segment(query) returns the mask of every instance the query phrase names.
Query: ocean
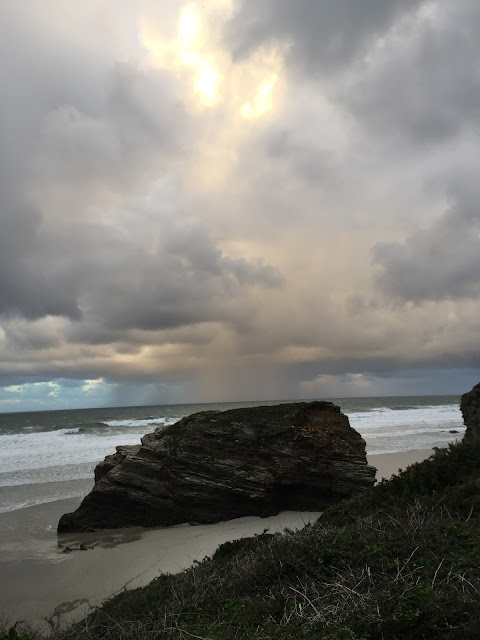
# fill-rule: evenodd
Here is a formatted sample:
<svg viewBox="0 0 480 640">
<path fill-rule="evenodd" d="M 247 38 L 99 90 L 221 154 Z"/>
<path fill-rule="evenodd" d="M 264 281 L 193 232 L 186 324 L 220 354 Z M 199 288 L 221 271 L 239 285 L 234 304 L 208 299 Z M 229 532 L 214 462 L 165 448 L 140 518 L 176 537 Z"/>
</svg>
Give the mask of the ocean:
<svg viewBox="0 0 480 640">
<path fill-rule="evenodd" d="M 50 411 L 0 414 L 0 513 L 72 498 L 80 498 L 89 491 L 93 483 L 93 471 L 96 464 L 109 454 L 114 453 L 117 445 L 139 443 L 141 436 L 157 428 L 174 423 L 182 417 L 198 411 L 281 403 L 277 401 L 268 403 L 255 402 L 150 406 Z M 459 408 L 459 396 L 418 396 L 414 397 L 351 398 L 332 399 L 349 418 L 351 425 L 365 438 L 368 455 L 402 452 L 445 446 L 463 436 L 465 430 Z"/>
</svg>

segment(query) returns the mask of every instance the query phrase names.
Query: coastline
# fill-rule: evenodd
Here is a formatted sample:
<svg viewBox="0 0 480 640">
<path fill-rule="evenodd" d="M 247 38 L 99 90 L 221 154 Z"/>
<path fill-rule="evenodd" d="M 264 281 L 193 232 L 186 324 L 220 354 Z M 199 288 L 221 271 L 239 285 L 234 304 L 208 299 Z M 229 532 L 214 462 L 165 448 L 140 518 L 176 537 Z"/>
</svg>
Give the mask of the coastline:
<svg viewBox="0 0 480 640">
<path fill-rule="evenodd" d="M 182 525 L 168 528 L 140 529 L 134 528 L 57 537 L 56 526 L 61 515 L 76 508 L 81 499 L 69 499 L 29 507 L 0 514 L 0 568 L 2 575 L 0 586 L 0 617 L 13 624 L 17 620 L 28 621 L 37 626 L 49 627 L 48 618 L 54 624 L 85 616 L 89 609 L 121 590 L 145 585 L 161 573 L 175 573 L 212 554 L 219 545 L 229 540 L 262 533 L 266 528 L 272 533 L 286 528 L 297 529 L 314 520 L 321 514 L 306 512 L 286 512 L 267 518 L 246 517 L 209 525 Z M 431 448 L 400 453 L 368 455 L 368 462 L 377 468 L 377 480 L 388 477 L 409 465 L 429 457 Z M 65 547 L 76 550 L 64 552 Z M 79 550 L 81 544 L 86 550 Z"/>
<path fill-rule="evenodd" d="M 92 533 L 63 535 L 57 539 L 56 525 L 62 513 L 76 508 L 80 501 L 66 500 L 0 514 L 0 570 L 2 577 L 0 584 L 0 618 L 11 624 L 18 620 L 27 621 L 37 627 L 49 627 L 48 618 L 54 624 L 73 620 L 87 614 L 89 609 L 121 590 L 145 585 L 162 573 L 176 573 L 212 554 L 218 546 L 229 540 L 263 533 L 266 528 L 271 532 L 300 528 L 317 519 L 320 512 L 284 512 L 268 518 L 248 517 L 207 525 L 182 525 L 165 528 L 141 529 L 133 528 L 103 531 Z M 22 540 L 22 534 L 33 520 L 44 525 L 38 527 L 39 537 Z M 80 550 L 82 544 L 86 550 Z"/>
</svg>

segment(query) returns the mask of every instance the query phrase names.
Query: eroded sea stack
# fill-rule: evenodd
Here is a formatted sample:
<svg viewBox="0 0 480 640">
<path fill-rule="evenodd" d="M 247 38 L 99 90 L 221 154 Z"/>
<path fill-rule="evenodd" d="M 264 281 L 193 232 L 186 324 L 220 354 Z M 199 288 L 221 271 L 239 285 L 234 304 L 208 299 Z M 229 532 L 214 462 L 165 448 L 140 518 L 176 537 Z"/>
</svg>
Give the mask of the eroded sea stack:
<svg viewBox="0 0 480 640">
<path fill-rule="evenodd" d="M 367 464 L 364 439 L 350 425 L 347 417 L 332 402 L 310 402 L 197 413 L 143 437 L 141 446 L 117 447 L 117 453 L 107 457 L 95 470 L 95 486 L 75 512 L 63 515 L 58 526 L 58 532 L 72 532 L 131 526 L 166 526 L 184 523 L 211 523 L 247 515 L 268 516 L 284 510 L 321 510 L 334 503 L 370 488 L 375 482 L 375 469 Z"/>
<path fill-rule="evenodd" d="M 469 391 L 463 395 L 462 394 L 460 406 L 464 421 L 465 426 L 467 427 L 464 438 L 466 440 L 480 439 L 480 382 Z"/>
</svg>

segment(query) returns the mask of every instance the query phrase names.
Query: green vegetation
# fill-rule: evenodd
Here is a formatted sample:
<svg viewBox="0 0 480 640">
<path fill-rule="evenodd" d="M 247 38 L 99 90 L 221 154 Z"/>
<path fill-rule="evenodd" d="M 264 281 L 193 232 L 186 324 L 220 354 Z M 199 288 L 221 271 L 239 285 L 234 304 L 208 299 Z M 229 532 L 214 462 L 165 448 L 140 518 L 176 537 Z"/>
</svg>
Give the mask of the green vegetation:
<svg viewBox="0 0 480 640">
<path fill-rule="evenodd" d="M 13 625 L 0 630 L 0 640 L 37 640 L 38 638 L 33 631 L 22 630 L 17 628 L 17 624 Z"/>
<path fill-rule="evenodd" d="M 54 637 L 62 640 L 191 639 L 213 639 L 299 640 L 478 639 L 480 635 L 480 442 L 458 444 L 437 452 L 428 460 L 410 467 L 361 497 L 344 502 L 328 510 L 317 523 L 298 532 L 275 535 L 264 534 L 223 544 L 212 557 L 177 575 L 162 576 L 144 588 L 123 592 L 110 600 L 84 620 Z M 0 640 L 25 638 L 7 633 L 0 634 Z"/>
</svg>

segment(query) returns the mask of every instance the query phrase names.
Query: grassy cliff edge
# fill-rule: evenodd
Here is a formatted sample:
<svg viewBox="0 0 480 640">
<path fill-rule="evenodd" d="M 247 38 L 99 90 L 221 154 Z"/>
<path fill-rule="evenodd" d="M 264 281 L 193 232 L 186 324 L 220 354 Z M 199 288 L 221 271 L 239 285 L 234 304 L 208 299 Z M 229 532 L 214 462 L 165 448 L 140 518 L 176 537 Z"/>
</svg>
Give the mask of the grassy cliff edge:
<svg viewBox="0 0 480 640">
<path fill-rule="evenodd" d="M 179 574 L 161 576 L 144 588 L 123 592 L 110 600 L 84 620 L 52 636 L 56 639 L 103 639 L 107 640 L 146 639 L 221 639 L 294 640 L 302 638 L 332 640 L 479 638 L 480 623 L 480 441 L 456 444 L 438 451 L 429 459 L 413 465 L 365 494 L 328 509 L 317 523 L 298 532 L 245 538 L 222 545 L 213 556 Z M 12 630 L 0 632 L 0 639 L 34 637 Z"/>
</svg>

